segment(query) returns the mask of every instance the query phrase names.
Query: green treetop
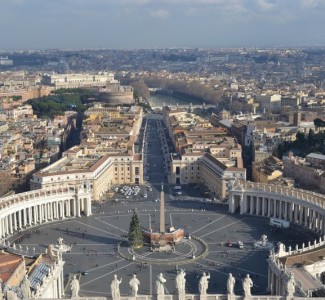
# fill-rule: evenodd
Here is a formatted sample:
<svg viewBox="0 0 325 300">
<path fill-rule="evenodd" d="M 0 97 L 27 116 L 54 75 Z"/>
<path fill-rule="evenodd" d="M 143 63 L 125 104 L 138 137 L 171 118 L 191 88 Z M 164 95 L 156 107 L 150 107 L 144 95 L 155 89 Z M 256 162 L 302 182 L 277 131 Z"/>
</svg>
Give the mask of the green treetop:
<svg viewBox="0 0 325 300">
<path fill-rule="evenodd" d="M 139 218 L 137 213 L 134 210 L 133 214 L 129 227 L 128 239 L 131 246 L 135 248 L 141 248 L 143 245 L 143 234 Z"/>
</svg>

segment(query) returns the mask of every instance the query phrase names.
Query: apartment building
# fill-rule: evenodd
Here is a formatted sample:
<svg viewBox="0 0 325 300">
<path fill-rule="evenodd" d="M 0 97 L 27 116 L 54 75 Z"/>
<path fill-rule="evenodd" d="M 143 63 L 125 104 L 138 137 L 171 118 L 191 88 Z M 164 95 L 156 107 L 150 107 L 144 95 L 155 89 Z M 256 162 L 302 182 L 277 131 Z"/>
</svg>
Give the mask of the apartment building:
<svg viewBox="0 0 325 300">
<path fill-rule="evenodd" d="M 107 72 L 100 72 L 96 74 L 84 74 L 80 73 L 78 74 L 44 74 L 42 77 L 42 83 L 46 85 L 52 86 L 56 89 L 67 88 L 94 87 L 103 87 L 107 85 L 105 84 L 118 83 L 114 78 L 114 74 Z"/>
<path fill-rule="evenodd" d="M 268 94 L 267 93 L 263 94 L 257 95 L 255 100 L 258 104 L 259 103 L 260 110 L 263 112 L 270 112 L 279 111 L 281 106 L 281 95 L 277 94 Z"/>
<path fill-rule="evenodd" d="M 228 184 L 229 180 L 237 179 L 246 179 L 246 168 L 239 168 L 229 160 L 220 160 L 209 153 L 200 152 L 194 153 L 188 152 L 190 153 L 178 154 L 171 154 L 171 183 L 176 185 L 185 184 L 200 184 L 206 187 L 215 198 L 224 199 L 227 197 Z"/>
<path fill-rule="evenodd" d="M 30 183 L 31 190 L 48 188 L 53 187 L 61 187 L 81 185 L 89 187 L 92 192 L 92 198 L 96 201 L 103 199 L 108 191 L 115 185 L 124 184 L 143 184 L 143 163 L 141 155 L 117 154 L 108 154 L 101 156 L 89 154 L 86 149 L 75 147 L 63 153 L 63 157 L 61 159 L 47 167 L 35 173 Z"/>
<path fill-rule="evenodd" d="M 313 153 L 309 154 L 306 158 L 303 158 L 296 156 L 295 157 L 291 151 L 288 156 L 283 158 L 284 169 L 283 170 L 283 175 L 290 178 L 294 179 L 296 184 L 304 188 L 317 190 L 325 194 L 325 178 L 324 155 Z"/>
<path fill-rule="evenodd" d="M 270 157 L 268 157 L 261 161 L 257 161 L 253 162 L 252 167 L 252 178 L 254 182 L 269 183 L 281 177 L 283 173 L 283 161 L 273 156 Z"/>
</svg>

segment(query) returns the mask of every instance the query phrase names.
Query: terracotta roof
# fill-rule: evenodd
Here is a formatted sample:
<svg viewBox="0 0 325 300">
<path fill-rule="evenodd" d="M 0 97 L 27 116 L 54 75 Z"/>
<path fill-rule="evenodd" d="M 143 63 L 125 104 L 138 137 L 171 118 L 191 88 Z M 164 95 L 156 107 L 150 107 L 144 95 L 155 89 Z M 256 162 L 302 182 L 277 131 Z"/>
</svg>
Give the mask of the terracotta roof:
<svg viewBox="0 0 325 300">
<path fill-rule="evenodd" d="M 23 260 L 21 256 L 14 254 L 6 252 L 2 252 L 4 253 L 0 253 L 0 277 L 5 284 L 7 281 L 16 269 L 22 262 Z"/>
</svg>

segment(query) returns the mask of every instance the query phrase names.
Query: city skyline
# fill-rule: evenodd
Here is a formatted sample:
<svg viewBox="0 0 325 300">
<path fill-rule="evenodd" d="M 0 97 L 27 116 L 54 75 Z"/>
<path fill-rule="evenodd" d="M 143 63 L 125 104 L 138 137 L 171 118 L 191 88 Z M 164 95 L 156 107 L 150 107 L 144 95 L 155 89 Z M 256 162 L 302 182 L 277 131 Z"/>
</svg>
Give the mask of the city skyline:
<svg viewBox="0 0 325 300">
<path fill-rule="evenodd" d="M 0 48 L 4 50 L 28 49 L 65 48 L 75 49 L 86 48 L 143 48 L 198 47 L 207 48 L 251 46 L 324 46 L 325 42 L 321 31 L 325 24 L 322 14 L 325 8 L 325 1 L 321 0 L 205 0 L 100 0 L 68 0 L 64 1 L 32 0 L 3 0 L 1 5 L 0 18 L 0 26 L 7 29 L 0 33 L 2 42 Z"/>
</svg>

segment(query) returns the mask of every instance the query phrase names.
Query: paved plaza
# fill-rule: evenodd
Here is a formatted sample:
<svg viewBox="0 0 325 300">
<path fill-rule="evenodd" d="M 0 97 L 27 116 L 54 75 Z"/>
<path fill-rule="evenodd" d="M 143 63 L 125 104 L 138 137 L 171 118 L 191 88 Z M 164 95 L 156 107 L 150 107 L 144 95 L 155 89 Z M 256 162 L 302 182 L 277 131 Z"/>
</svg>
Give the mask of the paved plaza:
<svg viewBox="0 0 325 300">
<path fill-rule="evenodd" d="M 184 256 L 188 252 L 187 240 L 182 244 L 176 246 L 175 253 L 164 253 L 156 254 L 142 249 L 138 252 L 149 259 L 147 263 L 140 263 L 127 260 L 119 256 L 117 252 L 118 244 L 126 239 L 129 225 L 134 208 L 138 212 L 142 225 L 148 228 L 150 220 L 153 229 L 159 229 L 159 203 L 151 200 L 140 200 L 109 201 L 93 207 L 93 216 L 45 224 L 24 237 L 20 244 L 24 249 L 27 245 L 29 250 L 35 248 L 35 252 L 44 251 L 49 243 L 56 244 L 59 237 L 63 238 L 65 243 L 73 246 L 70 253 L 63 254 L 63 258 L 66 262 L 64 269 L 66 280 L 74 273 L 79 274 L 81 287 L 81 295 L 87 296 L 91 295 L 106 296 L 110 293 L 109 288 L 109 283 L 115 273 L 122 278 L 121 291 L 122 295 L 127 295 L 130 291 L 128 283 L 133 273 L 136 273 L 141 282 L 139 293 L 147 294 L 154 291 L 154 283 L 158 273 L 163 272 L 167 280 L 167 288 L 170 293 L 176 293 L 175 280 L 177 268 L 184 268 L 186 272 L 187 288 L 187 293 L 197 293 L 200 274 L 204 271 L 211 274 L 208 293 L 220 293 L 225 292 L 226 278 L 230 272 L 236 277 L 237 283 L 234 292 L 241 294 L 241 279 L 249 272 L 254 282 L 253 292 L 257 294 L 264 293 L 267 285 L 267 251 L 255 250 L 251 241 L 259 239 L 262 234 L 266 234 L 275 245 L 279 241 L 283 241 L 287 246 L 311 240 L 315 237 L 311 233 L 298 228 L 294 228 L 273 232 L 268 224 L 269 219 L 252 216 L 232 215 L 227 213 L 227 207 L 219 204 L 204 202 L 196 198 L 185 197 L 179 200 L 168 200 L 166 204 L 166 224 L 167 228 L 172 225 L 176 228 L 184 228 L 186 235 L 190 234 L 204 240 L 208 246 L 208 256 L 183 265 L 161 263 L 155 263 L 155 259 L 174 259 L 177 255 Z M 234 243 L 239 240 L 244 243 L 244 249 L 239 249 Z M 228 241 L 234 242 L 233 247 L 227 245 Z M 150 258 L 154 259 L 151 264 Z"/>
</svg>

